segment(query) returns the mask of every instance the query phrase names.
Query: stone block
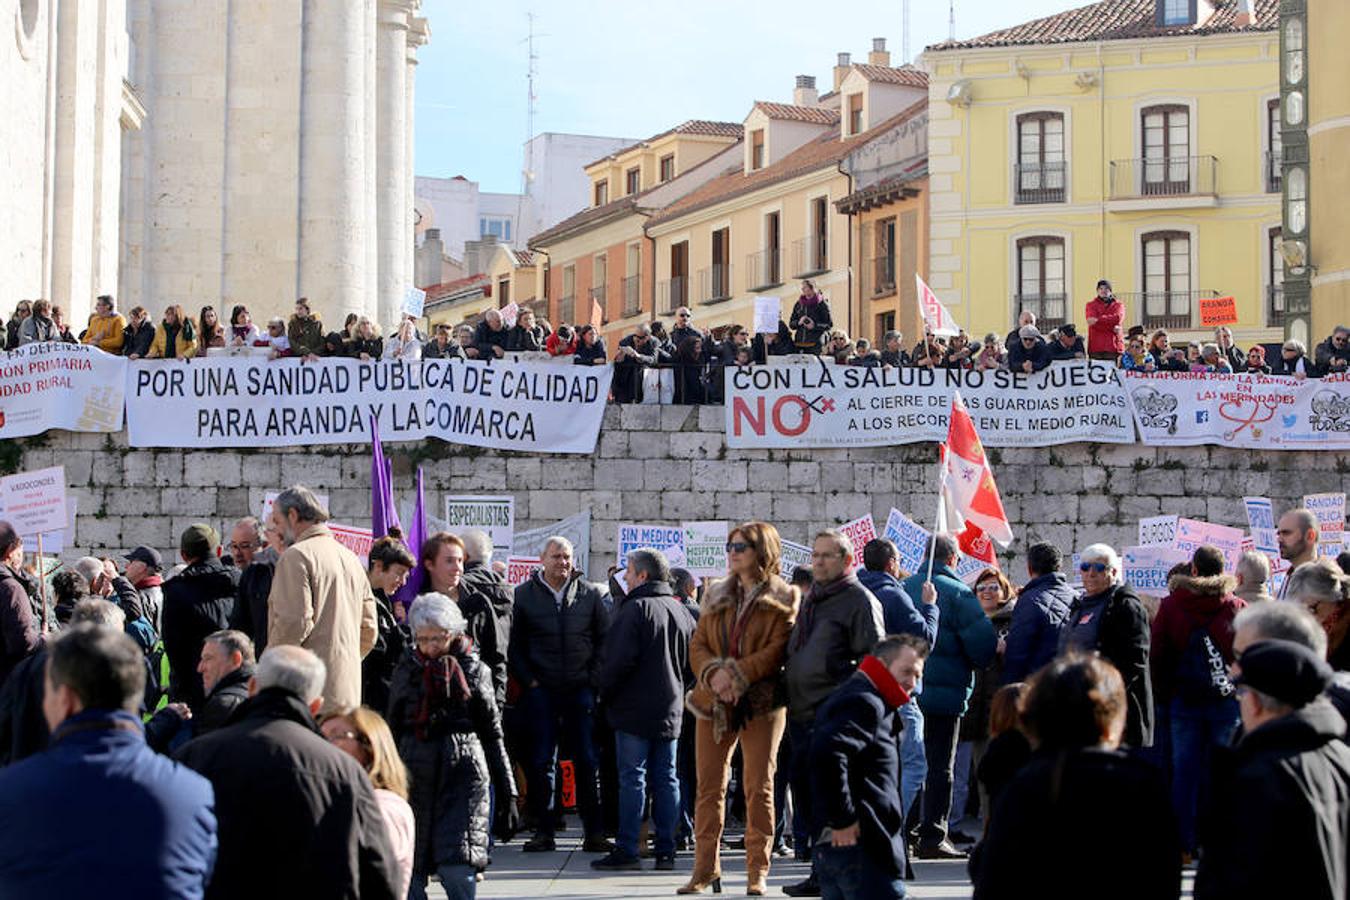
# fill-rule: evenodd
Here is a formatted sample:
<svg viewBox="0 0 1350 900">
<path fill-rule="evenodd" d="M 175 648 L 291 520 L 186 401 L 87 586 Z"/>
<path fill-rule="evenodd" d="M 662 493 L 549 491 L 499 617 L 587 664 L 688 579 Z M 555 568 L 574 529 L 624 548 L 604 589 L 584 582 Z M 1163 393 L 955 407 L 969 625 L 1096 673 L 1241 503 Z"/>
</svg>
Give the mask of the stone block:
<svg viewBox="0 0 1350 900">
<path fill-rule="evenodd" d="M 672 458 L 696 460 L 723 458 L 726 452 L 722 435 L 700 432 L 679 432 L 669 436 L 669 453 Z"/>
<path fill-rule="evenodd" d="M 625 458 L 629 456 L 630 449 L 628 433 L 617 430 L 601 433 L 599 438 L 597 456 L 603 458 Z"/>
<path fill-rule="evenodd" d="M 789 476 L 787 484 L 783 486 L 790 490 L 805 492 L 814 492 L 822 489 L 820 466 L 819 462 L 811 461 L 789 462 Z"/>
<path fill-rule="evenodd" d="M 748 463 L 716 460 L 697 460 L 691 463 L 692 484 L 697 490 L 712 491 L 744 491 L 748 489 Z"/>
<path fill-rule="evenodd" d="M 235 486 L 241 483 L 242 466 L 240 455 L 232 451 L 189 452 L 184 455 L 184 484 L 194 486 L 218 487 L 223 486 Z M 340 473 L 335 465 L 333 472 L 333 483 L 340 481 Z"/>
<path fill-rule="evenodd" d="M 627 522 L 659 522 L 661 518 L 661 492 L 640 490 L 623 492 L 620 496 L 622 519 Z"/>
<path fill-rule="evenodd" d="M 712 516 L 715 505 L 714 492 L 698 493 L 683 491 L 670 491 L 661 494 L 661 519 L 668 522 L 691 521 L 707 519 Z"/>
<path fill-rule="evenodd" d="M 725 407 L 720 405 L 714 406 L 703 405 L 698 407 L 698 430 L 705 432 L 725 433 L 726 428 Z"/>
<path fill-rule="evenodd" d="M 766 462 L 752 462 L 748 463 L 749 483 L 757 491 L 768 491 L 777 490 L 789 484 L 789 464 L 784 462 Z"/>
<path fill-rule="evenodd" d="M 64 466 L 67 486 L 88 485 L 92 483 L 105 484 L 119 480 L 117 471 L 100 471 L 97 479 L 93 479 L 95 456 L 95 452 L 87 450 L 68 451 L 61 455 L 59 463 Z M 100 457 L 105 455 L 100 453 Z"/>
<path fill-rule="evenodd" d="M 154 461 L 154 485 L 159 486 L 181 486 L 184 482 L 184 455 L 177 451 L 156 451 Z"/>
<path fill-rule="evenodd" d="M 1042 541 L 1048 542 L 1059 548 L 1067 557 L 1071 550 L 1079 549 L 1074 546 L 1075 538 L 1075 531 L 1074 526 L 1067 524 L 1048 524 L 1040 522 L 1027 524 L 1023 537 L 1023 547 Z"/>
<path fill-rule="evenodd" d="M 177 536 L 172 531 L 170 517 L 161 515 L 148 515 L 123 517 L 122 536 L 127 548 L 142 545 L 158 548 L 171 547 L 177 543 Z M 81 543 L 81 549 L 86 549 L 85 545 Z"/>
<path fill-rule="evenodd" d="M 1183 495 L 1167 495 L 1159 498 L 1159 514 L 1166 515 L 1174 515 L 1203 520 L 1207 514 L 1206 501 L 1204 497 L 1187 497 Z"/>
<path fill-rule="evenodd" d="M 611 403 L 606 405 L 602 421 L 602 431 L 608 431 L 622 428 L 622 418 L 621 414 L 623 406 Z"/>
<path fill-rule="evenodd" d="M 1269 471 L 1272 497 L 1289 498 L 1291 503 L 1301 502 L 1302 495 L 1308 494 L 1340 491 L 1345 490 L 1345 481 L 1342 475 L 1332 469 L 1309 471 Z M 1279 507 L 1278 500 L 1275 506 Z"/>
<path fill-rule="evenodd" d="M 833 516 L 841 523 L 848 522 L 866 515 L 872 515 L 872 496 L 864 493 L 846 492 L 835 493 L 829 491 L 824 498 L 825 509 L 827 516 Z M 885 520 L 884 519 L 876 526 L 879 533 L 884 527 Z"/>
<path fill-rule="evenodd" d="M 141 450 L 128 453 L 122 460 L 122 482 L 128 486 L 149 486 L 155 484 L 155 454 L 150 451 Z"/>
<path fill-rule="evenodd" d="M 1105 495 L 1089 493 L 1079 499 L 1079 522 L 1086 525 L 1114 524 L 1117 520 L 1118 504 L 1115 499 Z"/>
<path fill-rule="evenodd" d="M 1156 467 L 1137 471 L 1135 493 L 1165 497 L 1184 496 L 1184 475 L 1182 469 L 1167 469 Z"/>
<path fill-rule="evenodd" d="M 544 487 L 542 471 L 544 462 L 538 457 L 512 457 L 504 460 L 506 472 L 506 484 L 511 490 L 521 491 L 537 489 Z"/>
<path fill-rule="evenodd" d="M 1108 474 L 1109 491 L 1116 495 L 1131 495 L 1137 493 L 1137 477 L 1139 473 L 1131 468 L 1113 467 L 1105 470 Z"/>
<path fill-rule="evenodd" d="M 629 454 L 630 458 L 647 460 L 664 459 L 671 455 L 670 449 L 672 436 L 668 433 L 657 431 L 641 431 L 628 434 Z"/>
<path fill-rule="evenodd" d="M 1142 517 L 1159 515 L 1161 507 L 1158 497 L 1148 497 L 1129 494 L 1119 497 L 1119 516 L 1121 521 L 1135 521 Z"/>
<path fill-rule="evenodd" d="M 106 502 L 106 489 L 101 486 L 95 487 L 77 486 L 67 488 L 67 500 L 75 502 L 77 510 L 77 516 L 88 514 L 92 515 L 97 514 L 101 511 L 118 515 L 123 511 L 109 509 Z M 133 508 L 131 512 L 139 512 Z"/>
<path fill-rule="evenodd" d="M 321 489 L 338 483 L 340 479 L 341 457 L 315 454 L 282 456 L 280 471 L 280 488 L 284 489 L 296 485 L 303 485 L 317 492 L 328 492 Z"/>
<path fill-rule="evenodd" d="M 820 489 L 829 492 L 851 492 L 855 489 L 853 464 L 849 462 L 826 461 L 820 464 Z"/>
<path fill-rule="evenodd" d="M 620 523 L 618 520 L 597 520 L 592 522 L 590 555 L 593 561 L 599 553 L 613 554 L 616 548 L 618 527 Z"/>
<path fill-rule="evenodd" d="M 1083 467 L 1093 464 L 1095 456 L 1093 444 L 1081 442 L 1061 445 L 1054 447 L 1052 453 L 1067 467 Z"/>
<path fill-rule="evenodd" d="M 507 485 L 505 461 L 498 456 L 480 456 L 482 457 L 464 458 L 456 457 L 452 464 L 452 485 L 455 490 L 464 492 L 505 490 Z"/>
<path fill-rule="evenodd" d="M 1023 522 L 1048 523 L 1071 523 L 1079 520 L 1079 497 L 1075 495 L 1038 495 L 1024 495 L 1020 501 L 1021 506 L 1020 517 Z"/>
<path fill-rule="evenodd" d="M 662 407 L 658 405 L 638 404 L 626 404 L 621 406 L 620 421 L 620 428 L 627 431 L 653 431 L 660 430 L 662 418 Z"/>
<path fill-rule="evenodd" d="M 588 458 L 570 458 L 549 461 L 546 488 L 590 491 L 595 485 L 595 468 L 592 460 Z"/>
<path fill-rule="evenodd" d="M 550 521 L 556 521 L 577 513 L 588 501 L 587 497 L 575 491 L 567 490 L 538 490 L 529 492 L 529 505 L 531 517 Z"/>
<path fill-rule="evenodd" d="M 648 459 L 644 461 L 644 482 L 643 489 L 649 491 L 690 490 L 692 485 L 691 474 L 691 462 L 682 460 Z"/>
<path fill-rule="evenodd" d="M 341 457 L 339 485 L 351 487 L 365 486 L 369 487 L 372 475 L 372 464 L 371 457 L 366 454 Z"/>
<path fill-rule="evenodd" d="M 103 504 L 109 513 L 116 515 L 129 516 L 147 514 L 156 515 L 161 512 L 161 491 L 136 487 L 126 487 L 110 486 L 104 492 Z M 81 505 L 76 508 L 82 512 L 85 508 Z M 91 513 L 97 510 L 91 509 Z"/>
<path fill-rule="evenodd" d="M 1047 465 L 1036 470 L 1035 485 L 1037 491 L 1052 496 L 1075 495 L 1084 490 L 1084 467 L 1076 465 L 1054 466 Z M 1024 485 L 1015 483 L 1008 486 L 1011 490 Z"/>
<path fill-rule="evenodd" d="M 678 405 L 660 406 L 660 430 L 668 432 L 676 432 L 688 430 L 696 430 L 698 422 L 698 416 L 696 407 Z"/>
<path fill-rule="evenodd" d="M 1157 462 L 1156 448 L 1137 444 L 1100 444 L 1097 451 L 1097 459 L 1100 464 L 1113 467 L 1133 467 L 1137 461 L 1143 461 L 1151 465 Z"/>
<path fill-rule="evenodd" d="M 889 463 L 853 463 L 853 490 L 872 494 L 894 492 L 897 488 L 897 483 L 895 467 Z"/>
<path fill-rule="evenodd" d="M 175 515 L 214 517 L 217 511 L 217 492 L 215 487 L 176 487 L 174 488 L 165 488 L 161 493 L 162 508 Z"/>
<path fill-rule="evenodd" d="M 624 459 L 605 462 L 596 473 L 596 488 L 624 491 L 639 491 L 643 489 L 646 482 L 645 478 L 644 461 L 636 459 Z"/>
<path fill-rule="evenodd" d="M 122 538 L 122 516 L 106 516 L 101 518 L 94 516 L 79 516 L 76 527 L 76 542 L 80 549 L 91 552 L 102 551 L 112 551 L 124 549 Z"/>
<path fill-rule="evenodd" d="M 1083 482 L 1084 489 L 1089 492 L 1105 492 L 1109 477 L 1109 470 L 1091 464 L 1082 468 Z"/>
<path fill-rule="evenodd" d="M 765 518 L 771 515 L 772 502 L 769 493 L 733 492 L 715 492 L 714 499 L 713 518 L 727 521 L 732 524 Z"/>
<path fill-rule="evenodd" d="M 1241 495 L 1234 496 L 1212 495 L 1206 499 L 1206 520 L 1212 523 L 1236 527 L 1246 530 L 1248 523 L 1245 506 Z"/>
<path fill-rule="evenodd" d="M 579 504 L 589 501 L 593 518 L 606 519 L 619 519 L 621 512 L 621 492 L 615 491 L 596 490 L 587 493 L 579 500 Z"/>
<path fill-rule="evenodd" d="M 790 490 L 774 494 L 772 498 L 772 521 L 777 524 L 785 522 L 808 522 L 822 519 L 827 515 L 823 496 L 815 493 L 802 493 L 794 492 Z"/>
<path fill-rule="evenodd" d="M 255 488 L 278 489 L 282 486 L 281 475 L 280 457 L 266 452 L 261 453 L 247 454 L 241 457 L 241 484 Z M 369 479 L 369 462 L 367 461 L 366 479 Z"/>
<path fill-rule="evenodd" d="M 1185 466 L 1207 467 L 1211 464 L 1209 448 L 1205 446 L 1165 446 L 1156 448 L 1156 458 L 1159 465 L 1170 463 L 1179 463 Z"/>
<path fill-rule="evenodd" d="M 371 516 L 371 492 L 369 488 L 345 488 L 329 489 L 330 515 L 339 522 L 345 524 L 367 527 Z M 429 511 L 437 515 L 437 510 L 433 509 Z"/>
<path fill-rule="evenodd" d="M 217 513 L 226 520 L 234 520 L 252 515 L 256 516 L 258 512 L 250 508 L 250 490 L 242 487 L 217 488 Z M 365 492 L 370 493 L 368 487 Z"/>
</svg>

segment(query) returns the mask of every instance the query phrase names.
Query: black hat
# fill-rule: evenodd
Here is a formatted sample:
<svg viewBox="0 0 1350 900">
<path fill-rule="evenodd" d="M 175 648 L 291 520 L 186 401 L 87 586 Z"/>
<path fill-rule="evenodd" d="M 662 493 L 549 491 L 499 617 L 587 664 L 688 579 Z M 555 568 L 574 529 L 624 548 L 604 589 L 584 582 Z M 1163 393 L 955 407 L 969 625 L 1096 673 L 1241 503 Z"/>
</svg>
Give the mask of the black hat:
<svg viewBox="0 0 1350 900">
<path fill-rule="evenodd" d="M 1333 676 L 1330 666 L 1312 650 L 1301 644 L 1285 640 L 1270 639 L 1257 642 L 1249 646 L 1238 659 L 1242 671 L 1234 682 L 1246 686 L 1294 708 L 1302 708 L 1323 693 L 1330 684 Z"/>
<path fill-rule="evenodd" d="M 1112 286 L 1108 279 L 1100 279 L 1097 283 L 1096 287 L 1100 288 L 1104 286 L 1110 290 Z"/>
<path fill-rule="evenodd" d="M 1076 328 L 1071 322 L 1060 326 L 1058 330 L 1061 335 L 1066 335 L 1072 337 L 1077 337 Z"/>
<path fill-rule="evenodd" d="M 162 558 L 160 553 L 156 550 L 152 548 L 144 546 L 138 546 L 128 553 L 125 558 L 129 561 L 138 561 L 150 566 L 153 570 L 158 571 L 162 570 Z"/>
</svg>

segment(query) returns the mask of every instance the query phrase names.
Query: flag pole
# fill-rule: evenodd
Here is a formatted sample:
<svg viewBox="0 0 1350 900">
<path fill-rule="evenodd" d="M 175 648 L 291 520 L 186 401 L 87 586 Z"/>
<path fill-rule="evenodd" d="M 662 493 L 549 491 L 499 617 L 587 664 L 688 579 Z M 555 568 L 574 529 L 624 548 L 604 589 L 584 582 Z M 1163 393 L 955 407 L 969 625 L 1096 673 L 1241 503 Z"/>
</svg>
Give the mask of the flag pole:
<svg viewBox="0 0 1350 900">
<path fill-rule="evenodd" d="M 943 507 L 946 475 L 945 460 L 945 444 L 939 444 L 940 461 L 938 503 L 934 527 L 932 532 L 928 554 L 928 571 L 926 581 L 930 583 L 934 566 L 934 557 L 936 540 L 943 517 Z"/>
</svg>

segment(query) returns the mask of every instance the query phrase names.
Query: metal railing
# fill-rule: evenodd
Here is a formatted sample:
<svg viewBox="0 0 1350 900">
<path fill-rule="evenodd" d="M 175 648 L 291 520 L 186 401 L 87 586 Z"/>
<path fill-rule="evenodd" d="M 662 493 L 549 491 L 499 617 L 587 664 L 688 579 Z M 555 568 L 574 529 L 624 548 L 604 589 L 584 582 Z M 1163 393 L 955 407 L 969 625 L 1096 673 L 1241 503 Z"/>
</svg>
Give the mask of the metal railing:
<svg viewBox="0 0 1350 900">
<path fill-rule="evenodd" d="M 894 254 L 871 258 L 865 269 L 865 275 L 868 280 L 866 285 L 868 294 L 873 297 L 894 293 L 896 289 L 896 262 Z"/>
<path fill-rule="evenodd" d="M 640 275 L 636 274 L 622 278 L 623 296 L 623 317 L 635 316 L 641 310 L 640 295 Z"/>
<path fill-rule="evenodd" d="M 1014 322 L 1023 311 L 1029 311 L 1036 316 L 1038 328 L 1045 332 L 1068 322 L 1068 298 L 1066 294 L 1031 295 L 1013 294 Z"/>
<path fill-rule="evenodd" d="M 1267 193 L 1280 193 L 1282 189 L 1282 167 L 1283 163 L 1282 152 L 1267 151 L 1264 155 L 1264 165 L 1266 189 Z"/>
<path fill-rule="evenodd" d="M 747 259 L 748 270 L 750 275 L 748 289 L 754 291 L 782 284 L 781 248 L 769 248 L 758 252 L 748 254 Z"/>
<path fill-rule="evenodd" d="M 1066 164 L 1062 161 L 1057 162 L 1014 164 L 1013 171 L 1015 190 L 1015 204 L 1061 203 L 1065 201 L 1065 186 Z"/>
<path fill-rule="evenodd" d="M 589 288 L 589 297 L 592 302 L 598 302 L 603 309 L 606 305 L 607 291 L 607 286 L 603 284 Z"/>
<path fill-rule="evenodd" d="M 728 264 L 717 263 L 698 271 L 698 275 L 700 290 L 700 303 L 712 303 L 727 300 L 732 296 L 732 266 Z"/>
<path fill-rule="evenodd" d="M 1217 158 L 1210 156 L 1112 160 L 1110 168 L 1110 200 L 1177 196 L 1217 196 Z"/>
<path fill-rule="evenodd" d="M 1149 332 L 1155 329 L 1187 329 L 1196 327 L 1195 313 L 1200 298 L 1224 296 L 1214 291 L 1146 291 L 1121 294 L 1116 296 Z"/>
<path fill-rule="evenodd" d="M 657 285 L 657 296 L 658 312 L 667 315 L 673 314 L 678 307 L 688 304 L 688 285 L 686 276 L 676 276 L 666 280 L 659 281 Z"/>
<path fill-rule="evenodd" d="M 560 299 L 559 313 L 560 323 L 574 324 L 576 320 L 575 315 L 575 299 L 574 295 L 566 295 Z"/>
<path fill-rule="evenodd" d="M 1285 303 L 1282 285 L 1278 284 L 1267 285 L 1266 321 L 1268 327 L 1280 327 L 1284 326 L 1285 310 Z"/>
<path fill-rule="evenodd" d="M 793 276 L 800 278 L 812 276 L 828 270 L 828 243 L 826 235 L 818 234 L 799 239 L 792 244 Z"/>
</svg>

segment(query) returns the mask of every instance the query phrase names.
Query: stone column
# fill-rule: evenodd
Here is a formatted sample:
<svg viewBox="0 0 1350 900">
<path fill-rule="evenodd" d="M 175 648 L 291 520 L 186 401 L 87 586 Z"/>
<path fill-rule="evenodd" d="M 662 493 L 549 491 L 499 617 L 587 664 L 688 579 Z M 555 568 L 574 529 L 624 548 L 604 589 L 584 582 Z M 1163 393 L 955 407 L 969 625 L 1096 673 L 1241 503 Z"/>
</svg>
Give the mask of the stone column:
<svg viewBox="0 0 1350 900">
<path fill-rule="evenodd" d="M 66 1 L 57 6 L 56 93 L 54 206 L 50 301 L 70 311 L 72 300 L 78 298 L 83 309 L 90 287 L 91 249 L 94 243 L 94 210 L 93 203 L 96 163 L 95 152 L 98 43 L 99 16 L 92 5 Z"/>
<path fill-rule="evenodd" d="M 303 58 L 301 79 L 299 293 L 309 297 L 315 310 L 322 313 L 328 327 L 339 329 L 347 312 L 365 313 L 366 246 L 365 193 L 365 0 L 304 0 L 302 36 Z"/>
<path fill-rule="evenodd" d="M 405 157 L 404 170 L 406 179 L 404 204 L 405 222 L 399 241 L 405 255 L 404 277 L 407 284 L 416 285 L 415 266 L 416 250 L 414 234 L 415 182 L 414 150 L 415 128 L 415 79 L 417 60 L 417 48 L 429 42 L 430 29 L 426 18 L 410 17 L 407 35 L 405 93 Z M 438 258 L 435 267 L 436 277 L 432 283 L 440 281 L 440 263 Z"/>
<path fill-rule="evenodd" d="M 378 115 L 377 183 L 376 190 L 378 217 L 378 317 L 383 327 L 390 330 L 398 323 L 406 274 L 406 259 L 404 235 L 409 220 L 406 210 L 407 180 L 410 176 L 407 153 L 406 59 L 408 51 L 408 19 L 414 8 L 413 0 L 379 0 L 377 51 Z"/>
</svg>

